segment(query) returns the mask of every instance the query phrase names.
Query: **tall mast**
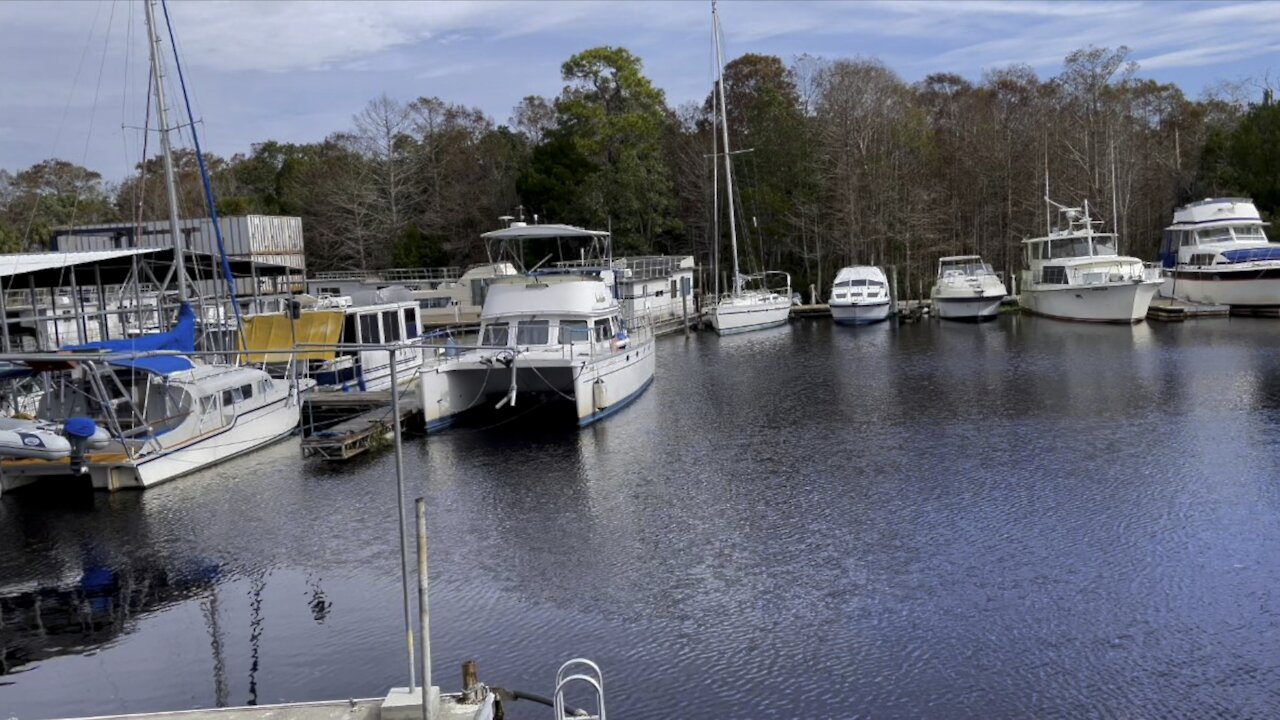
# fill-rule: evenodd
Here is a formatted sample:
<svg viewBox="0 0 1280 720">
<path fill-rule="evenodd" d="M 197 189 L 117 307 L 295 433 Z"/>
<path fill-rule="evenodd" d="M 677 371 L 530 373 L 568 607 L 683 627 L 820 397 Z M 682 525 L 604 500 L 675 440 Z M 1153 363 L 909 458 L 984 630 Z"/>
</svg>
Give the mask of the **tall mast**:
<svg viewBox="0 0 1280 720">
<path fill-rule="evenodd" d="M 162 69 L 159 46 L 160 40 L 155 20 L 154 0 L 145 0 L 144 7 L 150 42 L 150 58 L 155 86 L 158 126 L 168 200 L 170 230 L 174 252 L 174 268 L 177 276 L 180 302 L 185 302 L 189 299 L 182 238 L 179 227 L 175 181 L 165 99 Z"/>
<path fill-rule="evenodd" d="M 720 28 L 714 1 L 712 5 L 713 21 L 713 32 L 716 55 L 718 96 L 725 167 L 728 217 L 733 265 L 732 295 L 737 296 L 740 289 L 737 249 L 735 208 L 726 110 L 723 71 L 724 65 L 721 47 Z"/>
<path fill-rule="evenodd" d="M 721 292 L 720 282 L 719 254 L 721 238 L 720 234 L 719 199 L 718 139 L 716 135 L 719 120 L 718 115 L 717 99 L 719 91 L 719 79 L 713 85 L 712 120 L 712 152 L 711 156 L 713 173 L 713 209 L 712 232 L 713 242 L 712 249 L 714 297 L 718 298 Z M 716 31 L 713 24 L 713 44 Z"/>
</svg>

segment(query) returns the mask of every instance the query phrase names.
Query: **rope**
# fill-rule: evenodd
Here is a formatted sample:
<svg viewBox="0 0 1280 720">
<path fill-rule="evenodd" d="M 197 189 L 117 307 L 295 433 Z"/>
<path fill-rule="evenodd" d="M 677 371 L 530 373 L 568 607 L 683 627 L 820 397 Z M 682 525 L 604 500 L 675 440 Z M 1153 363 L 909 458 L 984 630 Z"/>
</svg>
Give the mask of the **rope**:
<svg viewBox="0 0 1280 720">
<path fill-rule="evenodd" d="M 114 19 L 116 4 L 113 0 L 109 15 L 104 40 L 103 50 L 92 104 L 90 109 L 81 166 L 84 166 L 87 162 L 99 97 L 106 65 L 106 59 L 110 44 L 110 34 Z M 78 213 L 78 207 L 82 194 L 82 185 L 77 182 L 69 224 L 74 226 Z"/>
</svg>

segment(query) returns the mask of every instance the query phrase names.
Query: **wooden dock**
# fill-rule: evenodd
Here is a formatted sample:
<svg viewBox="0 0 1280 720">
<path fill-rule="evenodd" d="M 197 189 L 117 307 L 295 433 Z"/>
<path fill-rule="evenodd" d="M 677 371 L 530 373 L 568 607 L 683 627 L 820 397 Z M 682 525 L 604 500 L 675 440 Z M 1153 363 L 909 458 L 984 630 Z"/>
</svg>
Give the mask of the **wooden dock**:
<svg viewBox="0 0 1280 720">
<path fill-rule="evenodd" d="M 831 312 L 828 304 L 824 303 L 820 304 L 796 305 L 791 306 L 790 313 L 790 317 L 794 319 L 823 318 L 831 317 Z"/>
<path fill-rule="evenodd" d="M 1158 297 L 1152 300 L 1146 316 L 1148 320 L 1174 322 L 1211 317 L 1227 317 L 1231 312 L 1231 308 L 1226 305 L 1214 305 L 1195 303 L 1168 298 Z"/>
<path fill-rule="evenodd" d="M 311 393 L 303 396 L 302 414 L 303 436 L 301 444 L 304 457 L 316 457 L 333 461 L 346 460 L 388 443 L 393 431 L 394 418 L 391 391 L 372 391 L 368 392 L 341 392 Z M 421 414 L 420 400 L 417 392 L 401 389 L 399 407 L 401 426 L 407 428 L 411 419 Z"/>
</svg>

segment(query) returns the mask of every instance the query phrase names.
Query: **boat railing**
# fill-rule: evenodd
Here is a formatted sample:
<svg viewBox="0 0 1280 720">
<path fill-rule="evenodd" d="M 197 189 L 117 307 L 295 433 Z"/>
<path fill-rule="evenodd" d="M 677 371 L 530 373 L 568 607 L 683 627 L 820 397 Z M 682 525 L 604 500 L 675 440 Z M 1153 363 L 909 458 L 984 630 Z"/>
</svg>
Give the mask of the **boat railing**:
<svg viewBox="0 0 1280 720">
<path fill-rule="evenodd" d="M 346 280 L 351 281 L 392 282 L 457 280 L 462 274 L 459 267 L 431 267 L 429 268 L 390 268 L 364 271 L 355 270 L 324 271 L 315 273 L 309 280 L 324 281 L 337 281 Z"/>
</svg>

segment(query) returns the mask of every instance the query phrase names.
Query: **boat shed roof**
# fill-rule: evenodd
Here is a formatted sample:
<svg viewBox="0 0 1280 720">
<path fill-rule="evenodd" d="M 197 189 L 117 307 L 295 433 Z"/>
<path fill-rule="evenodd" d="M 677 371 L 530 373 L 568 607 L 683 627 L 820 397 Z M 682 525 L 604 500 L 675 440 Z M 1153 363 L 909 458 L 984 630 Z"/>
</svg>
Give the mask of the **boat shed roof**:
<svg viewBox="0 0 1280 720">
<path fill-rule="evenodd" d="M 27 285 L 26 278 L 31 278 L 36 286 L 43 288 L 70 285 L 73 276 L 79 286 L 90 286 L 100 281 L 105 285 L 120 285 L 129 281 L 136 261 L 152 266 L 152 273 L 162 277 L 173 263 L 174 251 L 169 248 L 123 248 L 119 249 L 76 252 L 55 252 L 0 254 L 0 289 L 24 289 Z M 255 272 L 260 276 L 285 275 L 291 270 L 286 266 L 238 258 L 228 258 L 232 276 L 249 277 Z M 189 272 L 205 278 L 220 278 L 220 258 L 207 253 L 185 252 L 184 259 Z"/>
</svg>

